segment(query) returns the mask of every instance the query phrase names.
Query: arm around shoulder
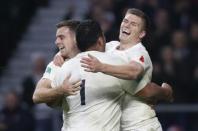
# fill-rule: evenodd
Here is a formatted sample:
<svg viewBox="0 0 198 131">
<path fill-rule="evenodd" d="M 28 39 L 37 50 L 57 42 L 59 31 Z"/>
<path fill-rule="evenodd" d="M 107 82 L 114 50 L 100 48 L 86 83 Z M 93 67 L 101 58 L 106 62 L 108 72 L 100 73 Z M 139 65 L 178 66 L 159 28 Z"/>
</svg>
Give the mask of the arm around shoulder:
<svg viewBox="0 0 198 131">
<path fill-rule="evenodd" d="M 107 74 L 112 75 L 116 77 L 118 77 L 124 79 L 134 80 L 139 78 L 142 74 L 144 71 L 144 69 L 141 64 L 138 63 L 134 61 L 135 62 L 130 62 L 129 64 L 119 65 L 115 65 L 103 64 L 102 72 Z"/>
</svg>

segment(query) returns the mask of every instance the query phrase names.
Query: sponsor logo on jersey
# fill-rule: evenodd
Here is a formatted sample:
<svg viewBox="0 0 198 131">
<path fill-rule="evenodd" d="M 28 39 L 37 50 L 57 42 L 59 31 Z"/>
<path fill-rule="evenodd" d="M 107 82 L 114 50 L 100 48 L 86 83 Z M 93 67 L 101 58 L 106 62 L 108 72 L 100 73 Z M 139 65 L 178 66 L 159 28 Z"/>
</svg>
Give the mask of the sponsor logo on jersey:
<svg viewBox="0 0 198 131">
<path fill-rule="evenodd" d="M 47 67 L 46 71 L 45 69 L 45 72 L 50 74 L 52 69 L 50 67 Z"/>
</svg>

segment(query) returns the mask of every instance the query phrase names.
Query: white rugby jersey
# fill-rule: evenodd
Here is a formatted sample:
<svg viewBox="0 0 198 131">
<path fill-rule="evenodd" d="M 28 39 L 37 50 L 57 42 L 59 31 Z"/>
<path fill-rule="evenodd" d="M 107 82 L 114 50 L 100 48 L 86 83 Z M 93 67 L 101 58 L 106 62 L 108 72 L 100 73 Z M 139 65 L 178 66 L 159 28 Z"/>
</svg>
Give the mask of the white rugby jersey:
<svg viewBox="0 0 198 131">
<path fill-rule="evenodd" d="M 150 119 L 156 116 L 155 111 L 148 105 L 139 99 L 140 98 L 133 97 L 133 95 L 145 87 L 145 85 L 151 81 L 153 66 L 152 68 L 152 63 L 149 55 L 142 43 L 139 43 L 128 49 L 120 51 L 115 48 L 119 45 L 119 42 L 117 41 L 113 41 L 106 44 L 107 50 L 105 51 L 113 55 L 117 55 L 121 57 L 125 62 L 130 63 L 131 61 L 135 61 L 142 65 L 142 66 L 144 69 L 144 73 L 141 79 L 135 80 L 133 80 L 137 83 L 137 87 L 133 86 L 130 88 L 128 90 L 125 96 L 124 97 L 122 104 L 122 110 L 121 127 L 123 131 L 132 130 L 134 126 L 138 123 L 148 119 Z"/>
<path fill-rule="evenodd" d="M 55 75 L 60 68 L 60 67 L 55 65 L 52 60 L 47 66 L 43 75 L 42 78 L 48 79 L 52 81 L 54 79 Z"/>
<path fill-rule="evenodd" d="M 87 56 L 88 53 L 96 57 L 101 61 L 106 63 L 120 65 L 125 63 L 123 60 L 116 58 L 105 53 L 93 51 L 81 53 L 74 58 L 64 63 L 60 70 L 57 73 L 52 83 L 52 86 L 58 86 L 63 83 L 65 77 L 69 74 L 71 74 L 70 80 L 71 82 L 75 80 L 81 79 L 83 83 L 80 90 L 77 95 L 69 96 L 65 98 L 69 106 L 69 112 L 64 111 L 64 122 L 62 130 L 65 131 L 119 131 L 120 129 L 121 106 L 120 103 L 122 97 L 124 93 L 122 86 L 127 87 L 131 85 L 131 81 L 127 80 L 120 79 L 103 73 L 98 72 L 98 73 L 85 72 L 80 63 L 81 58 Z"/>
</svg>

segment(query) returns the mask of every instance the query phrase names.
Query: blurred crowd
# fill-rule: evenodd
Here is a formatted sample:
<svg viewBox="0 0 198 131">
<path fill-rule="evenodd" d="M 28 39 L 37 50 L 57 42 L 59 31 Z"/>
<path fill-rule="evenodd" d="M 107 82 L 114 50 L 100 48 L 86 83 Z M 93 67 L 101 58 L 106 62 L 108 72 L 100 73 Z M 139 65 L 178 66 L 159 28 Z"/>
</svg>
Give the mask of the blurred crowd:
<svg viewBox="0 0 198 131">
<path fill-rule="evenodd" d="M 72 0 L 63 19 L 96 19 L 101 25 L 105 34 L 107 42 L 113 40 L 118 40 L 119 27 L 125 12 L 128 8 L 137 8 L 142 10 L 150 17 L 150 32 L 148 32 L 148 36 L 143 43 L 149 52 L 154 66 L 152 82 L 153 81 L 159 84 L 163 82 L 168 82 L 173 86 L 175 99 L 174 103 L 197 103 L 198 95 L 197 96 L 198 88 L 198 15 L 196 14 L 198 11 L 198 0 L 86 0 Z M 53 110 L 44 104 L 34 105 L 32 101 L 32 95 L 37 81 L 41 78 L 46 66 L 46 61 L 42 54 L 37 53 L 32 55 L 33 66 L 32 73 L 25 77 L 21 82 L 22 90 L 23 88 L 22 94 L 12 91 L 5 94 L 5 103 L 3 108 L 0 112 L 0 131 L 55 131 L 60 130 L 61 124 L 61 112 Z M 174 114 L 173 112 L 172 117 L 168 117 L 167 114 L 159 114 L 159 117 L 165 130 L 170 131 L 194 131 L 198 130 L 198 123 L 192 120 L 193 116 L 198 120 L 198 115 L 184 113 Z M 6 27 L 1 25 L 3 28 L 1 33 L 9 32 Z M 82 11 L 78 11 L 81 5 L 85 6 Z M 17 14 L 12 14 L 13 18 Z M 11 23 L 6 23 L 8 27 Z M 47 0 L 44 0 L 46 6 Z M 1 41 L 6 39 L 1 38 Z"/>
<path fill-rule="evenodd" d="M 0 41 L 3 47 L 4 48 L 0 48 L 1 55 L 0 60 L 1 65 L 0 70 L 0 74 L 1 76 L 1 72 L 4 68 L 5 67 L 8 60 L 12 55 L 12 53 L 15 49 L 17 47 L 17 43 L 19 42 L 28 26 L 38 7 L 46 7 L 48 4 L 48 0 L 5 0 L 1 0 L 0 5 L 0 35 L 4 37 L 0 37 Z"/>
<path fill-rule="evenodd" d="M 4 95 L 4 105 L 1 111 L 0 112 L 0 131 L 57 131 L 61 129 L 62 123 L 62 114 L 60 110 L 55 110 L 49 107 L 45 104 L 34 104 L 32 98 L 33 93 L 37 82 L 42 76 L 45 70 L 46 64 L 46 60 L 43 54 L 39 52 L 35 52 L 31 57 L 32 66 L 32 70 L 30 74 L 25 77 L 21 82 L 22 89 L 22 93 L 20 93 L 16 91 L 7 91 Z"/>
</svg>

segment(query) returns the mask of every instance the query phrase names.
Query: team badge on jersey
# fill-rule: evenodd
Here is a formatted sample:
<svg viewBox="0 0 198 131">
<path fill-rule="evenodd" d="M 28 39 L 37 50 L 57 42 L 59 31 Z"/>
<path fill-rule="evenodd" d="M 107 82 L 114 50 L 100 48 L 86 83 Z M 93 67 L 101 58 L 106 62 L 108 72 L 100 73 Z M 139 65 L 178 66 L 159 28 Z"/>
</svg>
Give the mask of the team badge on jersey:
<svg viewBox="0 0 198 131">
<path fill-rule="evenodd" d="M 143 63 L 144 63 L 144 57 L 142 56 L 138 59 Z"/>
<path fill-rule="evenodd" d="M 50 74 L 51 73 L 51 69 L 52 68 L 48 67 L 47 68 L 45 71 L 45 72 Z"/>
</svg>

